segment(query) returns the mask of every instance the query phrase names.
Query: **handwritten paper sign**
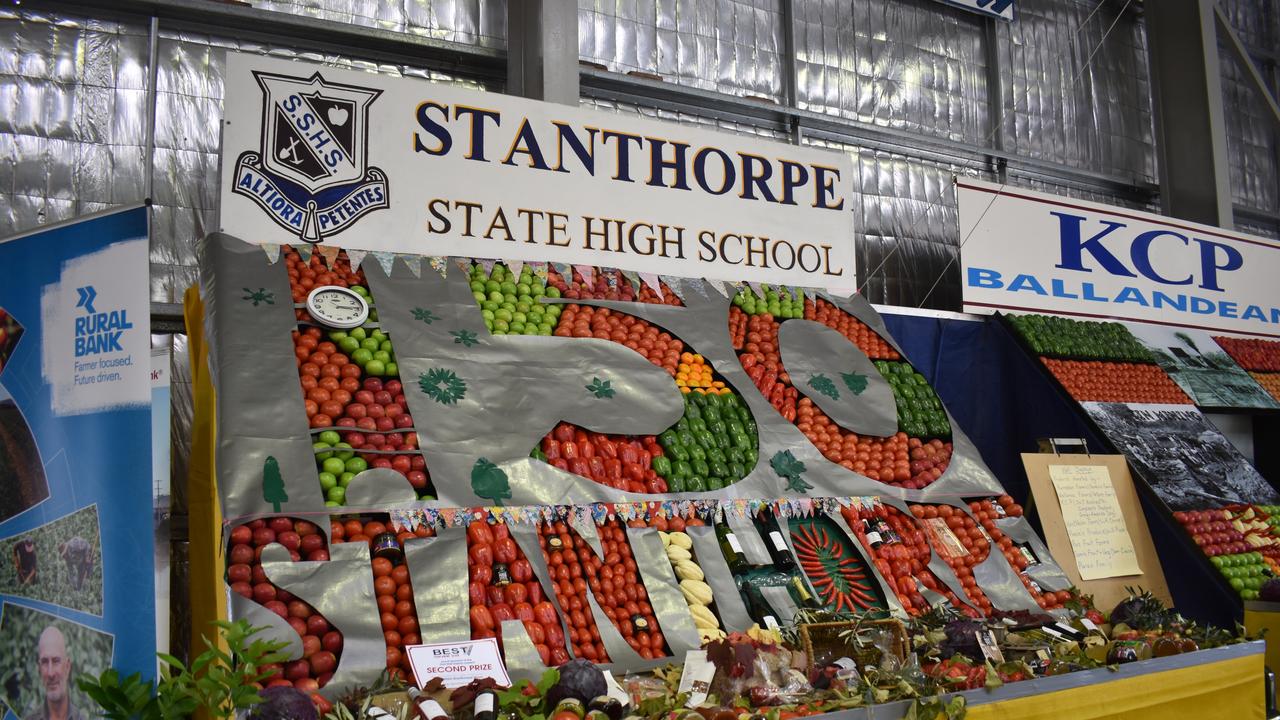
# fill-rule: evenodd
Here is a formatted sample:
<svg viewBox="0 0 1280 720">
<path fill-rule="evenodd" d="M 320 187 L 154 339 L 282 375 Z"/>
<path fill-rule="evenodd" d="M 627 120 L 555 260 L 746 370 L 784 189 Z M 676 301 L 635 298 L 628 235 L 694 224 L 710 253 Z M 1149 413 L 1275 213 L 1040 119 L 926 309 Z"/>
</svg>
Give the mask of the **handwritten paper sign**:
<svg viewBox="0 0 1280 720">
<path fill-rule="evenodd" d="M 1055 489 L 1081 578 L 1085 580 L 1141 574 L 1132 540 L 1128 533 L 1108 469 L 1098 465 L 1050 465 L 1049 474 Z"/>
</svg>

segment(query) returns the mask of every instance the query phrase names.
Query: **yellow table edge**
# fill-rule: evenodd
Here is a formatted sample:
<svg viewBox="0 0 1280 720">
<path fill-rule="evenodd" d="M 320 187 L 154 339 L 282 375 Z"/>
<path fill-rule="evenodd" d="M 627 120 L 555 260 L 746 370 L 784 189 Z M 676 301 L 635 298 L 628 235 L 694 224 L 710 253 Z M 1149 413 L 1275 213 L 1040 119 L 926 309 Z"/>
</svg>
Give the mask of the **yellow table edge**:
<svg viewBox="0 0 1280 720">
<path fill-rule="evenodd" d="M 1236 720 L 1263 720 L 1265 716 L 1264 677 L 1264 656 L 1260 648 L 1244 656 L 1095 683 L 1090 685 L 970 706 L 967 717 L 971 720 L 1086 720 L 1158 718 L 1162 720 L 1202 720 L 1213 718 Z"/>
</svg>

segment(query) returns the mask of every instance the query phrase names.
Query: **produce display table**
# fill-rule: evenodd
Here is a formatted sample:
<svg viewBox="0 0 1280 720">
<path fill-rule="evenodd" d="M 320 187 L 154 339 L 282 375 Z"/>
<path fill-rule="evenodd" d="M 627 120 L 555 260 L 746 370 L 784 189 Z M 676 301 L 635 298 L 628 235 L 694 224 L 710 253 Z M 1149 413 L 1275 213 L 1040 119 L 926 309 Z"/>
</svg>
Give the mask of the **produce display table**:
<svg viewBox="0 0 1280 720">
<path fill-rule="evenodd" d="M 1266 662 L 1269 667 L 1275 668 L 1280 667 L 1280 602 L 1257 601 L 1253 600 L 1244 602 L 1244 616 L 1243 620 L 1246 630 L 1252 637 L 1265 632 L 1267 641 L 1266 656 Z"/>
<path fill-rule="evenodd" d="M 1153 717 L 1162 720 L 1199 720 L 1210 718 L 1248 720 L 1264 718 L 1264 642 L 1257 641 L 1123 665 L 1114 670 L 1103 668 L 1020 682 L 992 690 L 965 691 L 968 704 L 967 720 L 1140 720 Z M 909 703 L 901 702 L 817 716 L 826 720 L 897 720 L 904 717 Z"/>
</svg>

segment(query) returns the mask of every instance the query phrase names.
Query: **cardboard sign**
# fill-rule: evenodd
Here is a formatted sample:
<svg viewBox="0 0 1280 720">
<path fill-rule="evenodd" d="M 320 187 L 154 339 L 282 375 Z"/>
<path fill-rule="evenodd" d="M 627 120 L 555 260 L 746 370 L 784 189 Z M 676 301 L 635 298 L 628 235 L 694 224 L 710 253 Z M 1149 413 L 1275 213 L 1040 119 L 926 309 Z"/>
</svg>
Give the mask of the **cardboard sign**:
<svg viewBox="0 0 1280 720">
<path fill-rule="evenodd" d="M 478 678 L 491 678 L 498 684 L 505 687 L 512 684 L 502 659 L 496 639 L 488 638 L 480 640 L 450 643 L 419 644 L 406 647 L 416 684 L 420 688 L 433 678 L 440 677 L 445 687 L 454 688 L 463 686 Z"/>
<path fill-rule="evenodd" d="M 1093 595 L 1098 608 L 1110 608 L 1127 596 L 1126 586 L 1142 586 L 1164 602 L 1171 605 L 1172 601 L 1125 458 L 1119 455 L 1064 455 L 1028 453 L 1021 455 L 1035 503 L 1038 509 L 1046 543 L 1050 552 L 1070 581 L 1085 593 Z M 1077 466 L 1092 465 L 1105 467 L 1125 525 L 1129 531 L 1139 570 L 1137 574 L 1121 577 L 1106 577 L 1090 580 L 1083 579 L 1050 473 L 1050 467 L 1055 465 Z"/>
<path fill-rule="evenodd" d="M 1050 465 L 1049 471 L 1082 579 L 1088 580 L 1141 574 L 1135 551 L 1116 496 L 1108 470 L 1105 466 L 1087 465 Z"/>
</svg>

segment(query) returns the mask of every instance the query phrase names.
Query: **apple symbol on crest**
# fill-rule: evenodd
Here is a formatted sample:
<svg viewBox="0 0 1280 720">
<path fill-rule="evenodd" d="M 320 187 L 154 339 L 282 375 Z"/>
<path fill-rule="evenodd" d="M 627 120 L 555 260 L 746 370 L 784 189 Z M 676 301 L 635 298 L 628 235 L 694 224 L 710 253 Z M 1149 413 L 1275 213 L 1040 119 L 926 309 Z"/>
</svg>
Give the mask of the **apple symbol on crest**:
<svg viewBox="0 0 1280 720">
<path fill-rule="evenodd" d="M 327 111 L 327 116 L 332 125 L 339 127 L 345 125 L 349 118 L 349 113 L 347 109 L 339 107 L 330 107 Z"/>
</svg>

